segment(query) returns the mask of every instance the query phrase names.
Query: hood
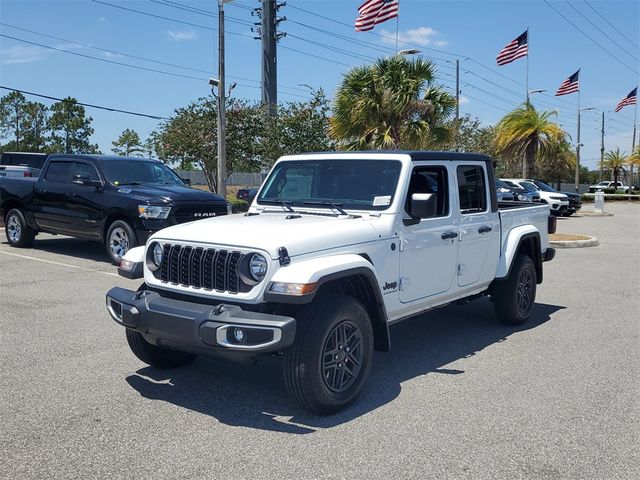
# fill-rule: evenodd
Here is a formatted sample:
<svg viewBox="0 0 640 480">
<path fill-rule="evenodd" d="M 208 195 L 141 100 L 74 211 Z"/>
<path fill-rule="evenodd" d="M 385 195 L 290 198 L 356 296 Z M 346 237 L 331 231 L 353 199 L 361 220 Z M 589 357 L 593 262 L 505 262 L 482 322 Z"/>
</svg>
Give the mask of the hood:
<svg viewBox="0 0 640 480">
<path fill-rule="evenodd" d="M 557 192 L 569 197 L 573 199 L 581 199 L 581 195 L 576 193 L 566 192 L 562 191 L 564 192 Z"/>
<path fill-rule="evenodd" d="M 128 194 L 139 201 L 147 201 L 151 203 L 199 203 L 203 202 L 212 203 L 227 203 L 222 197 L 212 193 L 192 188 L 187 186 L 177 185 L 146 184 L 144 185 L 127 185 L 116 187 L 116 192 Z"/>
<path fill-rule="evenodd" d="M 307 253 L 376 240 L 379 236 L 367 216 L 360 218 L 324 216 L 303 214 L 294 218 L 289 214 L 277 212 L 250 216 L 238 215 L 229 215 L 182 224 L 166 228 L 155 234 L 152 238 L 189 243 L 191 242 L 242 248 L 266 250 L 274 259 L 278 257 L 278 248 L 286 247 L 291 257 Z"/>
</svg>

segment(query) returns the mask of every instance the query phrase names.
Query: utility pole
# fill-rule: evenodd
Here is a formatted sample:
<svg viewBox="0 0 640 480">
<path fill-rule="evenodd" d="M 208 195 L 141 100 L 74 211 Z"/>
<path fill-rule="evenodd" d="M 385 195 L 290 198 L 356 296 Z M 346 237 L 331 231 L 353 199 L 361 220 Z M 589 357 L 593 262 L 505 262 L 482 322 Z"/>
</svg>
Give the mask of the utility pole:
<svg viewBox="0 0 640 480">
<path fill-rule="evenodd" d="M 576 159 L 575 182 L 575 189 L 576 193 L 579 193 L 579 184 L 580 162 L 581 138 L 580 139 L 581 125 L 581 121 L 580 117 L 581 113 L 581 109 L 578 104 L 577 125 L 577 138 Z"/>
<path fill-rule="evenodd" d="M 604 158 L 605 146 L 604 142 L 605 134 L 605 113 L 603 110 L 602 115 L 601 140 L 600 159 L 600 181 L 602 181 L 603 177 L 603 166 Z"/>
<path fill-rule="evenodd" d="M 225 112 L 226 102 L 225 79 L 225 40 L 224 17 L 224 6 L 225 0 L 218 0 L 219 30 L 219 34 L 218 38 L 219 42 L 218 49 L 219 63 L 218 74 L 219 72 L 218 87 L 217 146 L 217 194 L 226 199 L 226 161 Z"/>
<path fill-rule="evenodd" d="M 459 71 L 459 59 L 456 59 L 456 121 L 460 120 L 459 119 L 459 114 L 460 94 L 460 86 L 459 82 L 460 78 Z"/>
<path fill-rule="evenodd" d="M 277 41 L 287 34 L 276 31 L 278 26 L 287 17 L 277 17 L 277 13 L 279 9 L 286 5 L 286 3 L 277 3 L 276 0 L 261 0 L 262 7 L 254 9 L 253 13 L 260 17 L 261 21 L 254 24 L 258 27 L 259 36 L 254 38 L 262 40 L 262 64 L 261 71 L 262 75 L 261 92 L 262 103 L 268 105 L 270 114 L 275 116 L 277 107 Z"/>
</svg>

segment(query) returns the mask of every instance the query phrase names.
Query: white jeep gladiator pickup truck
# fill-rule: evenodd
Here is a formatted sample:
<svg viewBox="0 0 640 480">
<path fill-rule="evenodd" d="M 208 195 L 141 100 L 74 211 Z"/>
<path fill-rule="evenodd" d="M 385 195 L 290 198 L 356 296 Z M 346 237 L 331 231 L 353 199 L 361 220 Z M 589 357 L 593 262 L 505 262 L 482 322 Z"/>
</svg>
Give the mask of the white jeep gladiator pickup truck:
<svg viewBox="0 0 640 480">
<path fill-rule="evenodd" d="M 290 395 L 308 410 L 325 415 L 349 405 L 364 387 L 371 369 L 373 351 L 390 350 L 389 325 L 454 301 L 490 295 L 498 319 L 509 324 L 522 324 L 533 314 L 537 284 L 543 281 L 543 262 L 554 258 L 554 250 L 548 247 L 548 233 L 555 231 L 555 217 L 550 217 L 548 205 L 512 202 L 498 205 L 491 157 L 451 152 L 345 152 L 308 154 L 282 157 L 274 166 L 247 213 L 172 226 L 153 234 L 144 246 L 129 250 L 118 270 L 122 276 L 145 279 L 138 291 L 114 288 L 107 293 L 106 307 L 113 320 L 126 328 L 126 337 L 133 353 L 145 363 L 163 369 L 189 364 L 199 355 L 253 363 L 260 355 L 282 356 L 285 382 Z"/>
</svg>

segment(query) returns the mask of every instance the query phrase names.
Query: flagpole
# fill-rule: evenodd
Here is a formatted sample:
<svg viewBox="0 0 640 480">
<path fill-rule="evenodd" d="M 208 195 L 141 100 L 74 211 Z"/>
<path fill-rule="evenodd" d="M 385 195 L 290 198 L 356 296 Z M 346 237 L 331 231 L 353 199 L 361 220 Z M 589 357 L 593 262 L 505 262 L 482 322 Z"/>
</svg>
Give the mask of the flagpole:
<svg viewBox="0 0 640 480">
<path fill-rule="evenodd" d="M 580 162 L 580 153 L 581 147 L 580 140 L 581 142 L 580 135 L 581 131 L 580 124 L 580 97 L 581 93 L 579 88 L 578 93 L 578 97 L 577 120 L 577 136 L 576 159 L 575 182 L 575 189 L 576 193 L 579 193 L 579 184 Z"/>
<path fill-rule="evenodd" d="M 396 17 L 396 28 L 395 47 L 395 52 L 397 56 L 399 51 L 398 49 L 399 27 L 399 1 L 398 3 L 398 13 Z"/>
<path fill-rule="evenodd" d="M 634 110 L 634 123 L 633 127 L 632 146 L 631 155 L 633 155 L 635 151 L 636 141 L 637 118 L 637 112 L 638 108 L 637 101 L 637 90 L 636 93 L 636 102 Z M 630 166 L 629 193 L 631 193 L 631 189 L 633 181 L 633 163 L 631 163 Z"/>
<path fill-rule="evenodd" d="M 529 103 L 529 99 L 530 101 L 529 94 L 529 58 L 531 50 L 530 47 L 531 46 L 529 32 L 529 26 L 527 26 L 527 46 L 528 50 L 527 52 L 526 71 L 526 100 L 527 106 Z"/>
</svg>

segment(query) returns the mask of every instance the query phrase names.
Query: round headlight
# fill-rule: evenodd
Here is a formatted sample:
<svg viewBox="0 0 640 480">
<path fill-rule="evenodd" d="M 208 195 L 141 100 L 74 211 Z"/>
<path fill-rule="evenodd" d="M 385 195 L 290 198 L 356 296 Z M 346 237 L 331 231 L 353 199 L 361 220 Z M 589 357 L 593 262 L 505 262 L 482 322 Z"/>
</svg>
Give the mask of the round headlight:
<svg viewBox="0 0 640 480">
<path fill-rule="evenodd" d="M 249 271 L 251 276 L 255 281 L 259 282 L 264 279 L 267 271 L 267 262 L 266 258 L 262 254 L 254 253 L 251 258 L 249 264 Z"/>
<path fill-rule="evenodd" d="M 151 252 L 150 258 L 151 262 L 148 262 L 148 266 L 150 270 L 155 271 L 159 269 L 162 264 L 164 253 L 163 247 L 158 243 L 154 243 Z"/>
</svg>

